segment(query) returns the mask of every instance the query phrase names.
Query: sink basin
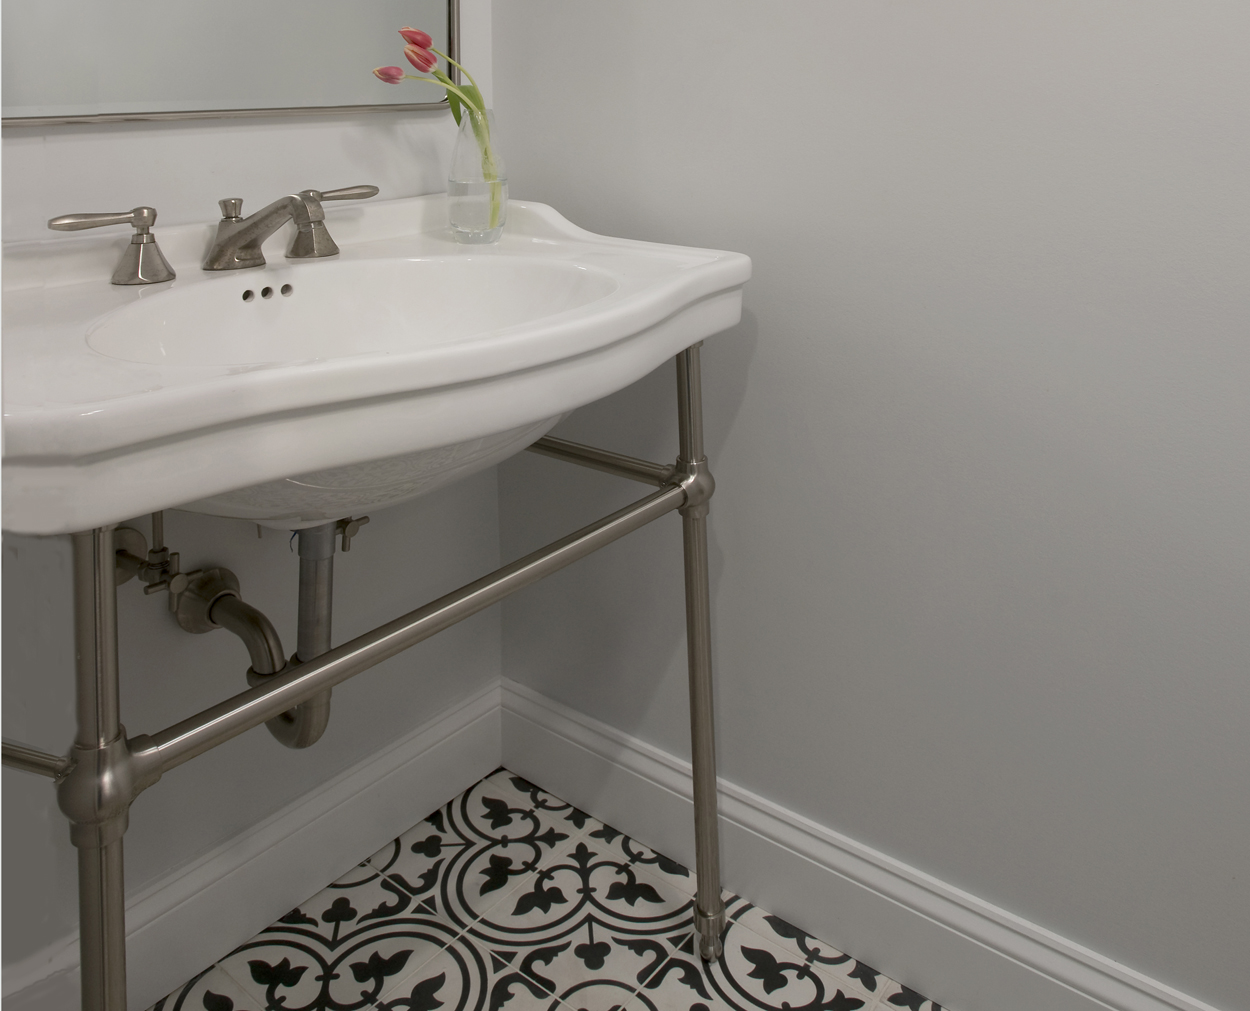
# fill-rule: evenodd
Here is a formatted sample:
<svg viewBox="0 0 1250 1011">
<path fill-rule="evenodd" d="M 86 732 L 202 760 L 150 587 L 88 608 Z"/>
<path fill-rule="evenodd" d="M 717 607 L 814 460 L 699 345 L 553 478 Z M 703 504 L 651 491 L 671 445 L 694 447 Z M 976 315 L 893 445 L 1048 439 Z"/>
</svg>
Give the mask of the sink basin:
<svg viewBox="0 0 1250 1011">
<path fill-rule="evenodd" d="M 521 256 L 443 257 L 317 263 L 315 272 L 286 264 L 268 268 L 260 279 L 251 271 L 217 277 L 213 283 L 155 292 L 105 316 L 87 330 L 87 345 L 102 354 L 139 363 L 200 366 L 277 364 L 375 354 L 400 355 L 560 314 L 612 294 L 618 281 L 604 271 L 566 261 Z"/>
<path fill-rule="evenodd" d="M 125 520 L 157 509 L 179 507 L 294 529 L 401 501 L 495 464 L 541 437 L 565 413 L 632 383 L 686 346 L 737 323 L 751 261 L 739 254 L 602 237 L 579 229 L 546 205 L 512 201 L 505 238 L 491 247 L 460 247 L 446 229 L 442 195 L 327 209 L 327 222 L 343 252 L 321 260 L 286 261 L 281 233 L 266 243 L 266 267 L 207 273 L 197 266 L 212 236 L 208 224 L 158 229 L 159 242 L 179 275 L 173 282 L 134 288 L 108 284 L 120 239 L 95 235 L 4 245 L 4 528 L 25 533 L 64 533 Z"/>
</svg>

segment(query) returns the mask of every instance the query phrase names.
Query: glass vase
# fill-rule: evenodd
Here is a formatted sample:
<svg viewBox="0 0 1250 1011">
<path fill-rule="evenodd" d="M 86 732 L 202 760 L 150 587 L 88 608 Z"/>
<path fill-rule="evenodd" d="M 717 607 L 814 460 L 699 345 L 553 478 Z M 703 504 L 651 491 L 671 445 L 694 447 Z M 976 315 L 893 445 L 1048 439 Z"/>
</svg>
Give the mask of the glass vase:
<svg viewBox="0 0 1250 1011">
<path fill-rule="evenodd" d="M 492 243 L 500 239 L 506 219 L 508 194 L 506 167 L 491 139 L 495 128 L 493 111 L 480 112 L 462 105 L 460 128 L 452 154 L 448 183 L 449 221 L 456 240 L 465 243 Z"/>
</svg>

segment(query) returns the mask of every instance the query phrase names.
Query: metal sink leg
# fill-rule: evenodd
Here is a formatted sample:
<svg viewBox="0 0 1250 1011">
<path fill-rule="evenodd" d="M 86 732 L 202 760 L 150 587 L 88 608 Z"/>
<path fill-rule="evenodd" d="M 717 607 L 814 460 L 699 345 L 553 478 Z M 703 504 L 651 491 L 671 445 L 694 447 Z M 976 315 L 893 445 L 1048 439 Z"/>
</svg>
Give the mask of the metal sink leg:
<svg viewBox="0 0 1250 1011">
<path fill-rule="evenodd" d="M 700 955 L 708 961 L 721 957 L 725 910 L 720 888 L 717 788 L 715 757 L 707 535 L 708 502 L 715 487 L 703 448 L 700 353 L 699 343 L 677 356 L 679 436 L 678 480 L 687 491 L 687 503 L 682 508 L 689 683 L 696 849 L 697 898 L 694 917 Z"/>
<path fill-rule="evenodd" d="M 116 560 L 112 527 L 73 535 L 77 732 L 71 755 L 72 766 L 59 786 L 58 801 L 71 820 L 71 838 L 78 851 L 82 1011 L 126 1011 L 125 900 L 123 866 L 123 839 L 133 792 L 124 729 L 120 724 L 118 670 L 116 595 Z"/>
</svg>

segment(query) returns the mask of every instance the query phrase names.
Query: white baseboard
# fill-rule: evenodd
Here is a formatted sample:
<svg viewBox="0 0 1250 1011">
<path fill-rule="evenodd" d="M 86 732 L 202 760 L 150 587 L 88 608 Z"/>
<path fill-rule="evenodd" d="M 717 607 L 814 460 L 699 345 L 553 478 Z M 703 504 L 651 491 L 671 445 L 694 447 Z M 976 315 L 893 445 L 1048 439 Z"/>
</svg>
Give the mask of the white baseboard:
<svg viewBox="0 0 1250 1011">
<path fill-rule="evenodd" d="M 846 951 L 908 986 L 957 1011 L 1213 1011 L 1217 1009 L 722 779 L 720 793 L 723 886 Z M 503 690 L 503 765 L 661 852 L 692 865 L 694 851 L 689 763 L 505 679 Z"/>
<path fill-rule="evenodd" d="M 496 682 L 267 819 L 247 833 L 127 899 L 128 988 L 130 1008 L 146 1008 L 307 898 L 310 889 L 331 881 L 500 765 L 500 687 Z M 79 1006 L 78 940 L 75 934 L 5 969 L 4 982 L 5 1011 L 58 1011 Z"/>
</svg>

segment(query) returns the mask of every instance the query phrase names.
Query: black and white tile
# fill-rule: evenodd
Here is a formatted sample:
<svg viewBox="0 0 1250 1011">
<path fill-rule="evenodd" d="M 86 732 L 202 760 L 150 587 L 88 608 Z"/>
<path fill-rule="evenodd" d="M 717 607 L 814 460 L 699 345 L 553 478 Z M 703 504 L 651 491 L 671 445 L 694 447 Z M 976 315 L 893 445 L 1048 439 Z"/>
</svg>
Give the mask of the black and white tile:
<svg viewBox="0 0 1250 1011">
<path fill-rule="evenodd" d="M 691 871 L 507 771 L 499 770 L 444 806 L 319 893 L 154 1006 L 153 1011 L 680 1011 L 891 1011 L 941 1011 L 939 1006 L 816 938 L 736 896 L 729 896 L 724 958 L 710 965 L 695 955 L 692 932 L 695 879 Z"/>
</svg>

